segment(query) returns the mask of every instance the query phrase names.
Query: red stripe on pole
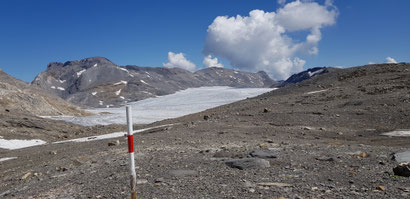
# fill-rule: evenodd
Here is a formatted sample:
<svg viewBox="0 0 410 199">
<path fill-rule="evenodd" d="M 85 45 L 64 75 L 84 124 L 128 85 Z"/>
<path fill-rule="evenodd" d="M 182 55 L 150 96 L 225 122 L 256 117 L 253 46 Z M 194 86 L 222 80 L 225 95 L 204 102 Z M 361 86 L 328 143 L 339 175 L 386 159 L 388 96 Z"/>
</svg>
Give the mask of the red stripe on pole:
<svg viewBox="0 0 410 199">
<path fill-rule="evenodd" d="M 135 152 L 134 151 L 134 146 L 133 139 L 133 135 L 128 135 L 128 145 L 129 153 Z"/>
</svg>

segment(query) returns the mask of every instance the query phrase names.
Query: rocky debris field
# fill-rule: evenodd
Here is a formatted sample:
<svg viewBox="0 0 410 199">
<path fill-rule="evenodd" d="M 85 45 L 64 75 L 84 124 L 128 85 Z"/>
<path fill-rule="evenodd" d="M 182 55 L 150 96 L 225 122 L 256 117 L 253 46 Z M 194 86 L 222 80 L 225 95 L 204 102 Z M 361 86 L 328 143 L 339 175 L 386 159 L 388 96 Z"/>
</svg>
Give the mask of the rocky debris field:
<svg viewBox="0 0 410 199">
<path fill-rule="evenodd" d="M 389 137 L 380 134 L 400 129 L 410 129 L 410 64 L 397 64 L 375 65 L 330 71 L 297 84 L 287 86 L 260 96 L 179 118 L 167 120 L 148 125 L 176 124 L 169 127 L 163 127 L 141 132 L 134 136 L 136 156 L 137 190 L 139 198 L 410 198 L 410 179 L 392 170 L 407 159 L 410 145 L 410 137 Z M 17 158 L 0 162 L 0 197 L 5 198 L 129 198 L 128 150 L 126 137 L 112 139 L 75 143 L 50 144 L 12 151 L 0 150 L 0 156 Z M 64 141 L 68 138 L 57 138 Z"/>
</svg>

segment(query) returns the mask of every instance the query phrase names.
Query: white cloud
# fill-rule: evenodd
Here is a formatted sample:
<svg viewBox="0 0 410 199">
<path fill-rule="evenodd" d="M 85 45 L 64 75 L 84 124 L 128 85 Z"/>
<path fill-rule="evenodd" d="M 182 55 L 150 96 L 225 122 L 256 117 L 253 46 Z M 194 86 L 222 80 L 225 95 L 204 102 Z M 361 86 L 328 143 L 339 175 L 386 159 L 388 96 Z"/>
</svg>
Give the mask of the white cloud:
<svg viewBox="0 0 410 199">
<path fill-rule="evenodd" d="M 390 57 L 387 57 L 386 59 L 386 63 L 397 63 L 397 62 L 394 58 Z"/>
<path fill-rule="evenodd" d="M 286 0 L 277 0 L 277 3 L 281 5 L 284 5 L 286 2 Z"/>
<path fill-rule="evenodd" d="M 212 57 L 213 56 L 209 55 L 205 57 L 204 56 L 203 62 L 202 62 L 204 66 L 208 68 L 209 67 L 215 67 L 222 68 L 224 67 L 223 64 L 222 64 L 218 62 L 218 58 L 214 57 L 216 58 L 212 58 Z"/>
<path fill-rule="evenodd" d="M 377 63 L 371 61 L 367 63 L 369 64 L 367 65 L 372 65 Z"/>
<path fill-rule="evenodd" d="M 289 3 L 280 8 L 275 12 L 265 12 L 261 10 L 254 10 L 249 13 L 249 16 L 243 16 L 237 15 L 236 17 L 218 16 L 208 28 L 207 32 L 206 43 L 203 52 L 206 56 L 210 54 L 229 60 L 231 65 L 235 68 L 255 72 L 261 70 L 268 72 L 273 79 L 284 79 L 297 72 L 301 71 L 306 62 L 298 56 L 302 55 L 317 54 L 318 50 L 317 44 L 321 39 L 321 28 L 334 24 L 339 13 L 329 0 L 326 5 L 321 5 L 315 2 L 298 0 Z M 303 32 L 308 32 L 305 41 L 297 41 L 292 39 L 288 33 L 293 32 Z"/>
<path fill-rule="evenodd" d="M 175 67 L 184 69 L 190 71 L 194 71 L 196 66 L 195 64 L 194 64 L 190 61 L 186 59 L 184 54 L 182 53 L 178 53 L 168 52 L 168 63 L 164 63 L 163 66 L 169 68 L 175 68 Z"/>
</svg>

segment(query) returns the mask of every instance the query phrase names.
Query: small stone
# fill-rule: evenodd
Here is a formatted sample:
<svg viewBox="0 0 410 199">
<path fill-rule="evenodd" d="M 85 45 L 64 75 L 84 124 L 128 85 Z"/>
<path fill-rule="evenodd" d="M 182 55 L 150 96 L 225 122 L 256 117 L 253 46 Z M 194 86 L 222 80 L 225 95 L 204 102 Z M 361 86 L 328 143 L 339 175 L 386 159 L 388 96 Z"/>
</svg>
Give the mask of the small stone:
<svg viewBox="0 0 410 199">
<path fill-rule="evenodd" d="M 397 188 L 405 192 L 410 192 L 410 187 L 399 187 Z"/>
<path fill-rule="evenodd" d="M 410 163 L 402 163 L 397 166 L 398 167 L 393 168 L 393 171 L 395 175 L 399 176 L 410 177 L 410 165 L 409 165 Z"/>
<path fill-rule="evenodd" d="M 57 151 L 50 151 L 51 156 L 52 155 L 56 155 L 57 153 Z"/>
<path fill-rule="evenodd" d="M 254 188 L 250 188 L 249 191 L 250 193 L 254 193 L 255 191 L 255 189 Z"/>
<path fill-rule="evenodd" d="M 366 152 L 358 151 L 351 153 L 347 153 L 347 154 L 360 158 L 365 158 L 369 156 Z"/>
<path fill-rule="evenodd" d="M 24 175 L 23 175 L 21 179 L 24 180 L 28 178 L 28 177 L 33 173 L 29 172 L 27 173 Z"/>
<path fill-rule="evenodd" d="M 120 145 L 120 141 L 118 140 L 110 142 L 109 141 L 108 146 L 116 146 Z"/>
<path fill-rule="evenodd" d="M 204 115 L 203 118 L 205 120 L 209 120 L 211 118 L 207 115 Z"/>
<path fill-rule="evenodd" d="M 142 184 L 147 184 L 148 182 L 148 180 L 144 179 L 137 179 L 136 182 L 137 185 Z"/>
<path fill-rule="evenodd" d="M 310 127 L 303 127 L 303 130 L 312 130 L 312 128 Z"/>
<path fill-rule="evenodd" d="M 267 150 L 256 150 L 254 151 L 253 151 L 249 154 L 251 157 L 266 158 L 277 158 L 277 154 L 274 152 Z"/>
<path fill-rule="evenodd" d="M 246 181 L 245 179 L 244 185 L 245 187 L 250 188 L 257 186 L 253 183 L 249 181 Z"/>
<path fill-rule="evenodd" d="M 262 143 L 258 145 L 260 149 L 261 148 L 267 148 L 267 144 L 263 143 Z"/>
<path fill-rule="evenodd" d="M 406 151 L 402 152 L 394 154 L 393 158 L 396 162 L 400 164 L 401 163 L 403 163 L 410 162 L 410 151 Z"/>
<path fill-rule="evenodd" d="M 378 185 L 377 190 L 385 191 L 387 189 L 383 186 L 379 186 Z"/>
<path fill-rule="evenodd" d="M 270 111 L 266 108 L 264 108 L 263 112 L 266 113 L 268 113 Z"/>
<path fill-rule="evenodd" d="M 161 178 L 154 179 L 156 180 L 153 182 L 157 183 L 161 183 L 164 182 L 164 178 L 161 177 Z"/>
<path fill-rule="evenodd" d="M 334 161 L 334 158 L 330 157 L 316 157 L 315 159 L 319 161 Z"/>
<path fill-rule="evenodd" d="M 314 191 L 318 190 L 318 187 L 311 187 L 311 190 Z"/>
<path fill-rule="evenodd" d="M 258 158 L 244 158 L 242 159 L 237 159 L 229 160 L 225 162 L 226 165 L 232 168 L 236 168 L 241 170 L 245 169 L 260 168 L 269 168 L 270 166 L 270 162 L 266 160 Z"/>
<path fill-rule="evenodd" d="M 69 170 L 67 168 L 63 167 L 56 167 L 56 171 L 62 171 L 63 172 Z"/>
</svg>

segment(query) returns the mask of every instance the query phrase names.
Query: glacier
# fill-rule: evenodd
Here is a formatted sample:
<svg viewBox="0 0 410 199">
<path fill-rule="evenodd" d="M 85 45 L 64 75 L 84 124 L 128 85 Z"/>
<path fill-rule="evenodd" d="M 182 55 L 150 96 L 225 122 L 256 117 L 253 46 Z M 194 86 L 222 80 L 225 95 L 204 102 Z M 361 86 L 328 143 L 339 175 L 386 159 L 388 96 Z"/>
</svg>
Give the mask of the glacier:
<svg viewBox="0 0 410 199">
<path fill-rule="evenodd" d="M 254 97 L 261 94 L 276 89 L 274 88 L 236 88 L 224 86 L 216 86 L 214 87 L 209 87 L 191 88 L 177 92 L 173 94 L 151 98 L 139 101 L 127 103 L 132 107 L 133 123 L 136 124 L 146 124 L 166 119 L 179 117 L 185 115 L 199 112 L 222 105 L 245 99 L 249 97 Z M 97 115 L 85 117 L 63 116 L 46 116 L 44 117 L 57 120 L 61 120 L 85 126 L 117 124 L 126 124 L 125 111 L 125 107 L 121 107 L 117 108 L 106 108 L 88 109 L 88 111 Z"/>
</svg>

